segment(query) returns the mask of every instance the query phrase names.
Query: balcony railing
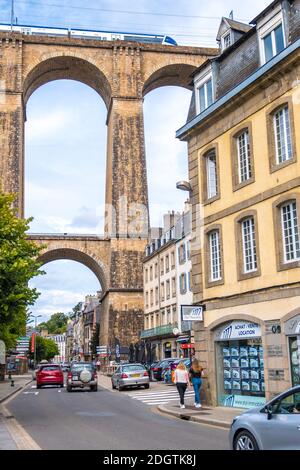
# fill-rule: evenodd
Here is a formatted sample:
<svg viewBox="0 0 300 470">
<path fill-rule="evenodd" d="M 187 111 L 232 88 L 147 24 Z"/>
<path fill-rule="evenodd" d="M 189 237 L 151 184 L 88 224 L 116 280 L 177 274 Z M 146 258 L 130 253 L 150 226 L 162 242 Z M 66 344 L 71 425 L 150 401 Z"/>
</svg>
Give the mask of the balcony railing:
<svg viewBox="0 0 300 470">
<path fill-rule="evenodd" d="M 142 331 L 141 333 L 141 337 L 142 339 L 147 338 L 165 335 L 172 334 L 174 328 L 177 328 L 177 323 L 172 323 L 174 324 L 169 324 Z"/>
</svg>

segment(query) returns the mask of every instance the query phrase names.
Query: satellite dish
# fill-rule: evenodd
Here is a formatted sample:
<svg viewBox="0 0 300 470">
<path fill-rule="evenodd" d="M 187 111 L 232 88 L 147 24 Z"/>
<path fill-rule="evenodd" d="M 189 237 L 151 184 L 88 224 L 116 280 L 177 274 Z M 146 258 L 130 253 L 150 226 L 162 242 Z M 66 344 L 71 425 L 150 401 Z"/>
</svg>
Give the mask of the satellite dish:
<svg viewBox="0 0 300 470">
<path fill-rule="evenodd" d="M 177 336 L 180 332 L 181 331 L 177 328 L 174 328 L 173 331 L 173 335 Z"/>
</svg>

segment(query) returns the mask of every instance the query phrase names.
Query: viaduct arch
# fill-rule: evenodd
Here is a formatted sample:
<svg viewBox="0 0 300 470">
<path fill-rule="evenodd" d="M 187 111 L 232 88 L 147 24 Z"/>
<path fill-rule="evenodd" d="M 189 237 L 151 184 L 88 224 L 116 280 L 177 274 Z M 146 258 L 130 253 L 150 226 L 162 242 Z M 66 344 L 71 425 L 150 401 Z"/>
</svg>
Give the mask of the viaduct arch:
<svg viewBox="0 0 300 470">
<path fill-rule="evenodd" d="M 143 329 L 143 294 L 142 261 L 148 233 L 148 196 L 144 137 L 143 100 L 145 94 L 161 86 L 174 85 L 191 88 L 190 74 L 208 58 L 218 54 L 215 49 L 147 44 L 118 41 L 105 41 L 37 36 L 27 36 L 16 33 L 0 33 L 0 185 L 3 191 L 16 193 L 19 215 L 23 217 L 24 195 L 24 123 L 26 119 L 26 103 L 33 92 L 42 85 L 56 79 L 72 79 L 83 82 L 97 91 L 104 101 L 107 108 L 107 143 L 105 232 L 103 237 L 79 237 L 42 235 L 33 237 L 37 243 L 45 243 L 47 247 L 41 257 L 42 264 L 63 257 L 81 262 L 91 268 L 101 282 L 104 291 L 102 301 L 102 313 L 100 329 L 100 344 L 114 346 L 114 337 L 118 337 L 122 345 L 126 346 L 138 340 L 140 330 Z"/>
</svg>

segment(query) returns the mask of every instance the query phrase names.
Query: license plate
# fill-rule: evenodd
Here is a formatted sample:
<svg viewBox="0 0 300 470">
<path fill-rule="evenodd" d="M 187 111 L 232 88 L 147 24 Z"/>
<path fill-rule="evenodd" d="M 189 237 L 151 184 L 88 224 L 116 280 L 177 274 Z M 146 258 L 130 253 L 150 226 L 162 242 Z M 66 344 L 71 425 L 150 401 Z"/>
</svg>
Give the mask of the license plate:
<svg viewBox="0 0 300 470">
<path fill-rule="evenodd" d="M 73 380 L 78 380 L 78 376 L 73 376 Z"/>
<path fill-rule="evenodd" d="M 140 377 L 140 374 L 132 374 L 132 377 Z"/>
</svg>

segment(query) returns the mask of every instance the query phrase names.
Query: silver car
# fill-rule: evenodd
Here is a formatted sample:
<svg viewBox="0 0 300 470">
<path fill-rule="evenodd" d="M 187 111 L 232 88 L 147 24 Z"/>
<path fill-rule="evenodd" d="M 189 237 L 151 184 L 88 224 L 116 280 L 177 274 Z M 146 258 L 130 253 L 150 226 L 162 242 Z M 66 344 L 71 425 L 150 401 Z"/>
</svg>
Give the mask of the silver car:
<svg viewBox="0 0 300 470">
<path fill-rule="evenodd" d="M 232 450 L 300 450 L 300 384 L 277 396 L 269 402 L 262 408 L 254 408 L 247 411 L 234 419 L 232 423 L 229 437 Z"/>
<path fill-rule="evenodd" d="M 144 386 L 148 390 L 150 382 L 149 374 L 145 367 L 141 364 L 137 363 L 126 363 L 120 365 L 112 376 L 111 381 L 113 390 L 117 388 L 120 391 L 127 387 L 140 387 Z"/>
</svg>

